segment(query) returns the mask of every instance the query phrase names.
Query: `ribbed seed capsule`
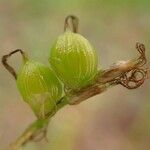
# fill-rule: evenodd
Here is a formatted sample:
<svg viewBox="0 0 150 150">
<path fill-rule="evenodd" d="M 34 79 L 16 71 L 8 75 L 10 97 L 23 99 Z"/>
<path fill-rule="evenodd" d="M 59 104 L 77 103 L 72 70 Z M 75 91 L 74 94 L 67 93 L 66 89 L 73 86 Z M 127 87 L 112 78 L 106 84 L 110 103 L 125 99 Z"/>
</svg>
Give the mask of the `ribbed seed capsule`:
<svg viewBox="0 0 150 150">
<path fill-rule="evenodd" d="M 97 72 L 97 67 L 98 61 L 96 52 L 90 44 L 87 39 L 86 39 L 82 36 L 80 34 L 74 33 L 68 30 L 63 34 L 64 35 L 59 36 L 57 40 L 51 50 L 50 55 L 49 61 L 53 69 L 60 78 L 65 84 L 67 86 L 72 89 L 77 90 L 91 83 L 93 80 Z"/>
<path fill-rule="evenodd" d="M 23 66 L 20 72 L 17 77 L 17 85 L 20 92 L 23 97 L 24 101 L 26 101 L 30 106 L 38 118 L 44 118 L 55 109 L 56 105 L 57 102 L 61 99 L 62 95 L 63 88 L 61 83 L 53 72 L 53 71 L 43 64 L 33 61 L 27 61 Z"/>
</svg>

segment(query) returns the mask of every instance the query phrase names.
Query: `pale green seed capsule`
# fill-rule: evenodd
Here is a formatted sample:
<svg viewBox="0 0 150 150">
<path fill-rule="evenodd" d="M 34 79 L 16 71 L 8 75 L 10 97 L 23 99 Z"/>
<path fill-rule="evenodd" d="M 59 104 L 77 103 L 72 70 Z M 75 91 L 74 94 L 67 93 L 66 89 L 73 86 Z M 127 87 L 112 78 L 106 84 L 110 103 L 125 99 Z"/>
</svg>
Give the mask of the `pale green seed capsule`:
<svg viewBox="0 0 150 150">
<path fill-rule="evenodd" d="M 61 82 L 58 79 L 52 70 L 51 70 L 46 66 L 43 64 L 33 61 L 27 61 L 23 66 L 20 72 L 17 77 L 17 85 L 20 92 L 23 97 L 24 101 L 28 103 L 38 118 L 44 118 L 48 116 L 48 114 L 52 112 L 56 107 L 56 103 L 61 99 L 63 91 L 63 87 Z"/>
<path fill-rule="evenodd" d="M 78 90 L 84 87 L 89 84 L 91 84 L 94 79 L 94 78 L 97 73 L 97 68 L 98 60 L 97 55 L 95 50 L 88 41 L 88 40 L 79 34 L 71 32 L 72 31 L 67 30 L 63 35 L 59 36 L 57 40 L 53 46 L 50 52 L 49 63 L 50 61 L 51 66 L 56 73 L 65 84 L 68 87 L 75 90 Z"/>
</svg>

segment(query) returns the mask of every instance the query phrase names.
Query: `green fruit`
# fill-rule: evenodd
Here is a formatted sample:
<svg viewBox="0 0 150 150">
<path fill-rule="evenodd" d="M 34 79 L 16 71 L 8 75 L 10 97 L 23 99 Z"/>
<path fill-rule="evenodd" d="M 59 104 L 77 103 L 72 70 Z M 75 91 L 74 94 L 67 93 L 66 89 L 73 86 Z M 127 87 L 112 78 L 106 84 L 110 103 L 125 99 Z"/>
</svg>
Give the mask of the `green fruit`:
<svg viewBox="0 0 150 150">
<path fill-rule="evenodd" d="M 68 87 L 75 90 L 78 90 L 92 83 L 96 74 L 97 74 L 97 67 L 98 61 L 96 52 L 90 44 L 87 39 L 86 39 L 82 36 L 80 34 L 74 33 L 68 30 L 63 34 L 64 35 L 59 36 L 57 40 L 53 46 L 50 52 L 49 63 L 50 61 L 51 66 L 56 73 L 59 77 L 65 84 Z"/>
<path fill-rule="evenodd" d="M 24 101 L 28 103 L 38 118 L 44 118 L 56 108 L 56 103 L 61 99 L 63 91 L 63 87 L 61 83 L 56 76 L 53 71 L 43 64 L 33 61 L 26 61 L 17 77 L 17 85 L 20 92 L 23 97 Z"/>
</svg>

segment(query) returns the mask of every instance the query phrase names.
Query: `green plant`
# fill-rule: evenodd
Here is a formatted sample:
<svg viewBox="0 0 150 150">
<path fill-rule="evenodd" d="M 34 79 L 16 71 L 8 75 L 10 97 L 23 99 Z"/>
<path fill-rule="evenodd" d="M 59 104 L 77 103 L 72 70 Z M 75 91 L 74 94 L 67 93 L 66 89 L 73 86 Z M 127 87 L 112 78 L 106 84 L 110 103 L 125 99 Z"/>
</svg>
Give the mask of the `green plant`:
<svg viewBox="0 0 150 150">
<path fill-rule="evenodd" d="M 77 21 L 78 19 L 74 16 L 68 16 L 65 21 L 65 29 L 66 33 L 60 38 L 63 38 L 59 41 L 64 43 L 60 44 L 57 43 L 53 46 L 50 58 L 50 62 L 52 67 L 55 71 L 58 76 L 63 81 L 65 85 L 64 89 L 62 88 L 62 84 L 56 76 L 55 73 L 44 65 L 40 63 L 35 62 L 27 59 L 26 53 L 19 49 L 12 52 L 7 55 L 3 55 L 2 62 L 5 67 L 14 77 L 17 81 L 18 87 L 21 92 L 24 99 L 31 107 L 35 113 L 38 119 L 30 125 L 20 137 L 11 145 L 11 149 L 16 150 L 21 147 L 29 141 L 36 139 L 39 135 L 43 134 L 42 139 L 46 136 L 47 127 L 50 119 L 58 110 L 67 105 L 75 105 L 93 96 L 101 93 L 105 91 L 111 87 L 120 84 L 129 89 L 133 89 L 137 88 L 143 84 L 145 80 L 148 76 L 149 69 L 145 69 L 142 67 L 146 64 L 145 47 L 143 44 L 137 43 L 136 48 L 141 55 L 136 59 L 131 60 L 127 61 L 120 61 L 115 64 L 109 69 L 97 71 L 97 57 L 93 49 L 88 42 L 88 41 L 79 35 L 76 34 L 78 25 Z M 7 59 L 16 52 L 21 52 L 25 64 L 24 64 L 21 72 L 17 75 L 14 69 L 7 63 Z M 64 50 L 65 53 L 59 58 L 62 63 L 60 67 L 56 62 L 58 61 L 56 59 L 61 50 Z M 43 96 L 46 100 L 38 102 L 38 100 L 33 96 L 38 93 L 43 100 Z M 74 41 L 70 43 L 73 47 L 69 47 L 66 43 L 67 39 L 71 38 Z M 65 61 L 67 54 L 66 54 L 71 48 L 71 58 L 67 58 L 69 62 Z M 45 92 L 48 93 L 54 92 L 54 95 L 52 96 L 45 97 Z M 80 57 L 80 54 L 83 59 L 80 59 L 80 65 L 74 57 Z M 75 43 L 76 41 L 80 48 L 78 54 L 77 50 L 78 50 Z M 81 74 L 86 77 L 84 79 L 79 77 Z M 46 108 L 41 110 L 40 104 Z M 68 21 L 70 19 L 71 23 L 69 26 Z M 82 56 L 82 52 L 87 53 Z M 54 86 L 57 90 L 53 91 Z M 77 81 L 74 81 L 77 75 Z M 69 27 L 72 31 L 68 31 Z M 30 79 L 30 83 L 26 82 Z M 73 64 L 74 68 L 71 67 Z M 73 73 L 74 70 L 76 74 Z M 89 46 L 90 48 L 85 47 Z M 58 45 L 59 49 L 57 49 Z M 89 63 L 87 63 L 89 59 Z M 63 94 L 63 90 L 65 91 Z M 65 45 L 65 47 L 62 46 Z M 75 51 L 75 53 L 72 52 Z"/>
<path fill-rule="evenodd" d="M 89 41 L 79 34 L 75 32 L 77 32 L 78 23 L 78 19 L 74 16 L 68 16 L 65 21 L 65 32 L 63 35 L 59 36 L 55 43 L 51 49 L 50 54 L 49 61 L 52 67 L 56 73 L 65 84 L 65 86 L 71 89 L 78 90 L 92 83 L 98 71 L 97 68 L 98 60 L 96 52 L 89 42 Z M 73 20 L 72 21 L 72 28 L 71 30 L 71 26 L 69 23 L 69 19 Z"/>
<path fill-rule="evenodd" d="M 25 62 L 25 63 L 21 69 L 20 73 L 18 74 L 17 81 L 17 85 L 20 92 L 21 93 L 24 100 L 25 101 L 30 105 L 35 114 L 38 118 L 44 118 L 50 114 L 57 109 L 56 104 L 61 98 L 63 93 L 63 86 L 56 76 L 53 71 L 43 64 L 33 61 L 29 60 Z"/>
<path fill-rule="evenodd" d="M 59 79 L 58 79 L 53 71 L 45 65 L 41 63 L 31 60 L 30 61 L 24 51 L 20 50 L 16 50 L 8 54 L 10 55 L 20 51 L 23 57 L 23 64 L 18 74 L 17 75 L 13 68 L 5 62 L 5 64 L 7 64 L 7 68 L 12 68 L 11 71 L 12 75 L 15 77 L 17 84 L 18 89 L 20 92 L 22 96 L 24 101 L 28 103 L 34 112 L 37 117 L 37 118 L 42 119 L 46 118 L 48 116 L 56 111 L 57 111 L 56 103 L 62 98 L 64 92 L 63 91 L 63 85 Z"/>
</svg>

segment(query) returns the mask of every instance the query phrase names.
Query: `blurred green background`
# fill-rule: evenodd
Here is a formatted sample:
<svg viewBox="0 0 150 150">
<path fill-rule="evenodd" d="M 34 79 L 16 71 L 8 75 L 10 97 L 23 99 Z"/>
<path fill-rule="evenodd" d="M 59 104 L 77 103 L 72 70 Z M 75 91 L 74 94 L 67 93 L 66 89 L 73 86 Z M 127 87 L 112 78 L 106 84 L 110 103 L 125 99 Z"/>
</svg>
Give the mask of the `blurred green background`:
<svg viewBox="0 0 150 150">
<path fill-rule="evenodd" d="M 150 58 L 150 0 L 85 0 L 28 0 L 0 0 L 0 57 L 15 49 L 20 48 L 27 51 L 30 57 L 43 63 L 48 64 L 48 57 L 51 45 L 59 35 L 63 33 L 63 28 L 64 18 L 69 14 L 73 14 L 79 17 L 80 21 L 79 32 L 87 38 L 94 46 L 97 50 L 100 59 L 99 64 L 99 68 L 106 68 L 118 60 L 125 60 L 137 57 L 137 52 L 134 47 L 137 41 L 142 42 L 146 45 L 148 58 Z M 25 150 L 110 150 L 150 150 L 150 83 L 148 79 L 143 86 L 135 90 L 130 91 L 120 86 L 115 87 L 102 94 L 88 100 L 77 106 L 68 106 L 58 112 L 51 121 L 48 133 L 49 143 L 44 141 L 36 143 L 31 143 L 26 145 Z M 35 118 L 32 112 L 26 103 L 24 103 L 16 88 L 16 84 L 13 78 L 4 68 L 0 63 L 0 150 L 5 150 L 11 142 L 15 140 Z M 21 64 L 21 57 L 17 54 L 8 61 L 18 70 Z"/>
</svg>

